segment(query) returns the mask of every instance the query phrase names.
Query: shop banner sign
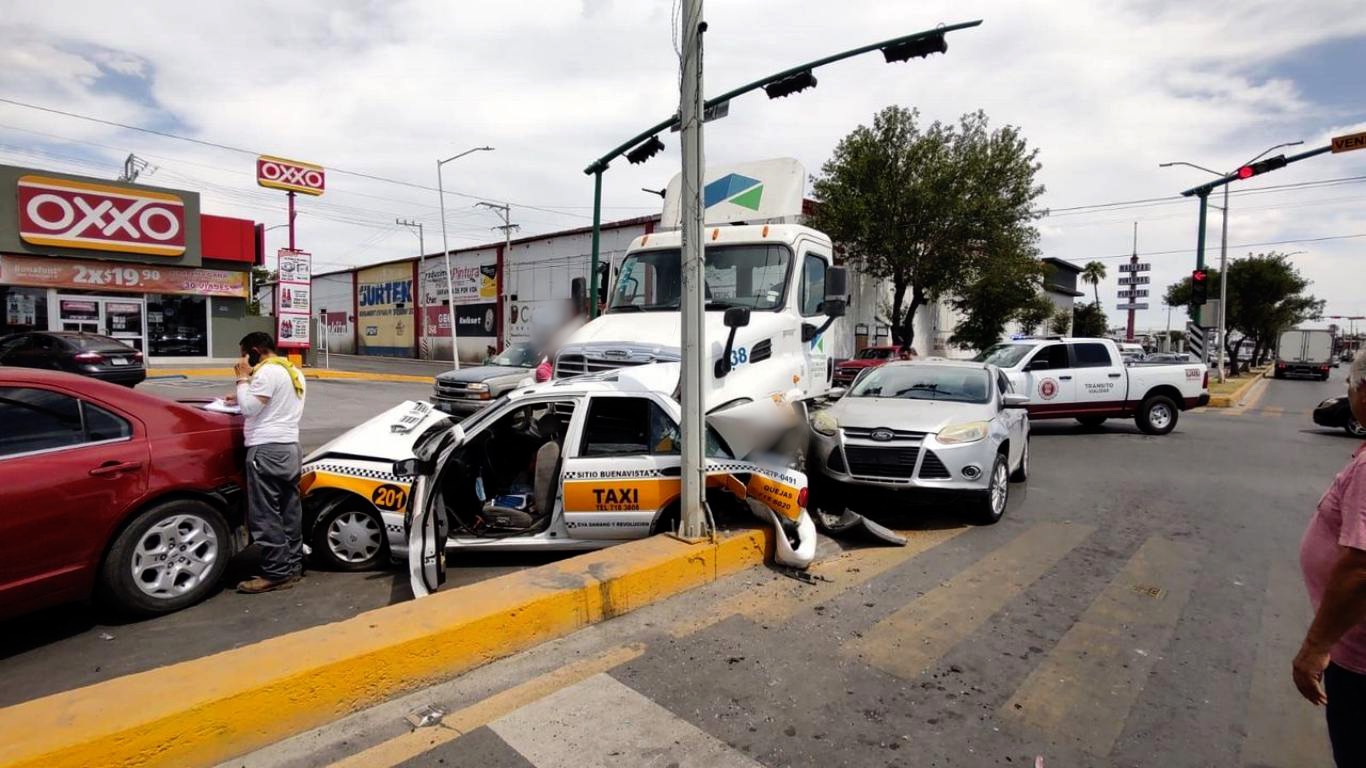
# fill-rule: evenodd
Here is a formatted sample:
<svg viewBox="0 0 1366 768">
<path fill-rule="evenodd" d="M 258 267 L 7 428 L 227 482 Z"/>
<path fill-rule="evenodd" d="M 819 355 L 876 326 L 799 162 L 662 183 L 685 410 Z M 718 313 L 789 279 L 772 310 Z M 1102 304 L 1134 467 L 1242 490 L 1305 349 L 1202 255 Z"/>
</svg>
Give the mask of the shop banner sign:
<svg viewBox="0 0 1366 768">
<path fill-rule="evenodd" d="M 23 242 L 37 246 L 133 253 L 161 256 L 180 256 L 186 252 L 185 202 L 177 195 L 149 190 L 140 190 L 38 175 L 23 175 L 17 181 L 19 235 Z"/>
<path fill-rule="evenodd" d="M 262 155 L 257 158 L 257 180 L 259 186 L 295 192 L 315 196 L 321 196 L 325 190 L 325 172 L 323 166 L 275 157 Z"/>
<path fill-rule="evenodd" d="M 278 252 L 278 276 L 276 313 L 277 317 L 277 342 L 279 347 L 289 349 L 308 348 L 310 344 L 311 290 L 311 253 L 281 248 Z"/>
<path fill-rule="evenodd" d="M 497 295 L 497 266 L 495 262 L 480 265 L 452 263 L 451 287 L 457 304 L 495 299 Z M 425 269 L 422 273 L 422 297 L 424 306 L 441 305 L 448 296 L 445 265 L 438 262 Z"/>
<path fill-rule="evenodd" d="M 145 265 L 8 255 L 0 258 L 0 284 L 39 287 L 67 288 L 129 293 L 155 293 L 212 296 L 247 299 L 250 273 L 238 271 Z"/>
<path fill-rule="evenodd" d="M 495 338 L 497 329 L 496 321 L 497 303 L 482 303 L 478 304 L 457 304 L 455 317 L 460 338 Z M 450 315 L 449 308 L 444 306 L 424 307 L 424 334 L 429 337 L 450 338 Z"/>
</svg>

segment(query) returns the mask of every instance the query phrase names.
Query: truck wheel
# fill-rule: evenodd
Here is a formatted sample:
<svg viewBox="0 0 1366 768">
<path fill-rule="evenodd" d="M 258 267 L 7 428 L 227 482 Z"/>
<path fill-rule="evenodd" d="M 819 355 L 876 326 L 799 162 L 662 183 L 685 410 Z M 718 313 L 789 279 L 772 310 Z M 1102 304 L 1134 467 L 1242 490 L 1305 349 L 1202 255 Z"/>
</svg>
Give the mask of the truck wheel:
<svg viewBox="0 0 1366 768">
<path fill-rule="evenodd" d="M 972 519 L 979 525 L 990 525 L 999 521 L 1004 514 L 1008 501 L 1010 484 L 1009 479 L 1008 459 L 1005 453 L 997 453 L 991 471 L 988 477 L 988 488 L 974 493 Z"/>
<path fill-rule="evenodd" d="M 340 571 L 363 571 L 378 568 L 388 560 L 388 543 L 383 522 L 377 511 L 362 498 L 357 497 L 340 502 L 327 511 L 314 527 L 312 546 L 315 558 L 328 569 Z"/>
<path fill-rule="evenodd" d="M 1107 422 L 1107 417 L 1103 416 L 1096 416 L 1095 415 L 1078 417 L 1076 420 L 1082 425 L 1089 428 L 1096 428 Z"/>
<path fill-rule="evenodd" d="M 100 593 L 123 613 L 146 616 L 169 613 L 196 603 L 214 589 L 225 571 L 232 552 L 231 536 L 226 521 L 217 509 L 202 501 L 183 499 L 158 504 L 140 513 L 119 535 L 111 547 L 100 571 Z"/>
<path fill-rule="evenodd" d="M 1176 426 L 1179 416 L 1179 410 L 1172 399 L 1164 395 L 1154 395 L 1143 401 L 1139 408 L 1135 421 L 1140 430 L 1151 435 L 1165 435 L 1171 432 Z"/>
</svg>

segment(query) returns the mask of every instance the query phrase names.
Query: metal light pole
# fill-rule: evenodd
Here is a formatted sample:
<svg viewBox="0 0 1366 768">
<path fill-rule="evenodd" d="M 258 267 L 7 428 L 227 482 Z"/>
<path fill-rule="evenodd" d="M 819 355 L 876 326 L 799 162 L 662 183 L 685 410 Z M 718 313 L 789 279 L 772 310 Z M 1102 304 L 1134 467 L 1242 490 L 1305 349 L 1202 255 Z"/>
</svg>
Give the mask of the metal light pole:
<svg viewBox="0 0 1366 768">
<path fill-rule="evenodd" d="M 500 214 L 504 225 L 493 228 L 502 230 L 505 236 L 502 262 L 504 273 L 508 268 L 510 256 L 510 243 L 512 231 L 521 227 L 510 222 L 510 204 L 506 203 L 502 205 L 479 201 L 476 205 L 488 208 Z M 501 352 L 505 342 L 505 338 L 498 338 L 499 351 Z M 498 296 L 499 302 L 504 302 L 504 297 Z M 507 309 L 503 307 L 501 311 Z"/>
<path fill-rule="evenodd" d="M 1229 211 L 1229 184 L 1223 184 L 1223 193 L 1219 305 L 1217 320 L 1216 342 L 1218 347 L 1216 369 L 1217 380 L 1222 383 L 1226 380 L 1225 370 L 1226 360 L 1226 318 L 1228 302 L 1227 287 L 1227 242 Z M 1208 190 L 1199 196 L 1201 201 L 1199 243 L 1197 257 L 1197 268 L 1202 268 L 1204 264 L 1204 247 L 1205 209 L 1207 204 Z M 1159 167 L 1170 167 L 1176 165 L 1184 165 L 1221 177 L 1229 177 L 1234 173 L 1221 173 L 1199 165 L 1183 161 L 1160 163 Z M 1297 140 L 1278 144 L 1268 148 L 1239 166 L 1247 166 L 1274 150 L 1286 147 L 1300 145 L 1302 141 Z M 1192 318 L 1195 319 L 1195 308 L 1192 307 Z"/>
<path fill-rule="evenodd" d="M 395 218 L 395 224 L 406 227 L 411 231 L 414 229 L 419 241 L 419 258 L 425 257 L 425 249 L 423 227 L 423 223 L 411 220 Z"/>
<path fill-rule="evenodd" d="M 436 164 L 437 170 L 444 261 L 445 265 L 448 309 L 448 319 L 451 329 L 451 337 L 453 370 L 459 370 L 459 366 L 455 306 L 453 293 L 449 246 L 447 240 L 447 230 L 444 206 L 444 191 L 442 175 L 442 168 L 445 164 L 477 151 L 491 151 L 495 148 L 487 146 L 473 148 L 443 160 L 438 160 Z"/>
<path fill-rule="evenodd" d="M 682 155 L 681 228 L 681 277 L 682 369 L 680 386 L 682 411 L 681 438 L 682 457 L 680 535 L 685 538 L 699 538 L 706 535 L 704 450 L 705 435 L 703 400 L 706 388 L 705 344 L 704 263 L 702 191 L 704 161 L 702 48 L 705 25 L 702 19 L 703 0 L 685 0 L 682 28 L 682 67 L 679 120 Z"/>
</svg>

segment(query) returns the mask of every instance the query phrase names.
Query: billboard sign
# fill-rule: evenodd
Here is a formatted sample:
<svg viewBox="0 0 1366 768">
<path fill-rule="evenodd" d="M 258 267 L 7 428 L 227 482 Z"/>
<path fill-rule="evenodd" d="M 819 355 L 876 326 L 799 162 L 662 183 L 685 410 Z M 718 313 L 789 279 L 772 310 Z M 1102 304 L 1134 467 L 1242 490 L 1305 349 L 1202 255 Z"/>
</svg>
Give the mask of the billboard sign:
<svg viewBox="0 0 1366 768">
<path fill-rule="evenodd" d="M 57 260 L 38 257 L 3 255 L 0 259 L 0 283 L 8 285 L 94 290 L 105 292 L 152 293 L 211 296 L 229 298 L 248 298 L 249 272 L 237 271 L 78 260 Z"/>
<path fill-rule="evenodd" d="M 186 252 L 186 220 L 184 199 L 170 193 L 31 174 L 19 177 L 17 184 L 19 238 L 30 245 L 177 257 Z"/>
<path fill-rule="evenodd" d="M 1144 275 L 1135 275 L 1131 276 L 1126 276 L 1118 278 L 1119 285 L 1146 285 L 1150 283 L 1150 276 Z"/>
<path fill-rule="evenodd" d="M 497 265 L 496 260 L 478 264 L 468 258 L 452 259 L 451 289 L 454 293 L 456 304 L 489 301 L 497 298 Z M 444 260 L 434 259 L 428 261 L 421 274 L 422 280 L 421 300 L 424 306 L 442 305 L 448 297 Z"/>
<path fill-rule="evenodd" d="M 322 166 L 270 156 L 263 155 L 258 157 L 256 164 L 257 182 L 259 186 L 318 196 L 325 192 L 325 171 Z"/>
<path fill-rule="evenodd" d="M 1151 266 L 1150 263 L 1142 262 L 1132 263 L 1134 262 L 1128 262 L 1118 265 L 1118 272 L 1146 272 L 1151 270 Z"/>
<path fill-rule="evenodd" d="M 279 347 L 289 349 L 309 348 L 310 343 L 311 287 L 311 253 L 281 248 L 278 253 L 278 283 L 276 293 L 277 337 Z"/>
</svg>

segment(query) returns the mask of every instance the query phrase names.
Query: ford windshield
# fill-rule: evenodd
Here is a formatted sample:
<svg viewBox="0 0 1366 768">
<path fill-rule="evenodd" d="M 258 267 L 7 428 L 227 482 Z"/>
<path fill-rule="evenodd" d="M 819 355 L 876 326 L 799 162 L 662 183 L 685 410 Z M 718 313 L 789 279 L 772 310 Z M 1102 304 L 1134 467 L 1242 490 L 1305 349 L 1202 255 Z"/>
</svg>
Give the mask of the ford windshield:
<svg viewBox="0 0 1366 768">
<path fill-rule="evenodd" d="M 775 310 L 783 305 L 789 279 L 790 251 L 783 245 L 735 245 L 708 247 L 704 253 L 707 310 L 722 310 L 734 306 L 742 306 L 757 310 Z M 678 310 L 681 300 L 680 249 L 675 248 L 634 252 L 627 257 L 621 267 L 608 312 Z"/>
</svg>

